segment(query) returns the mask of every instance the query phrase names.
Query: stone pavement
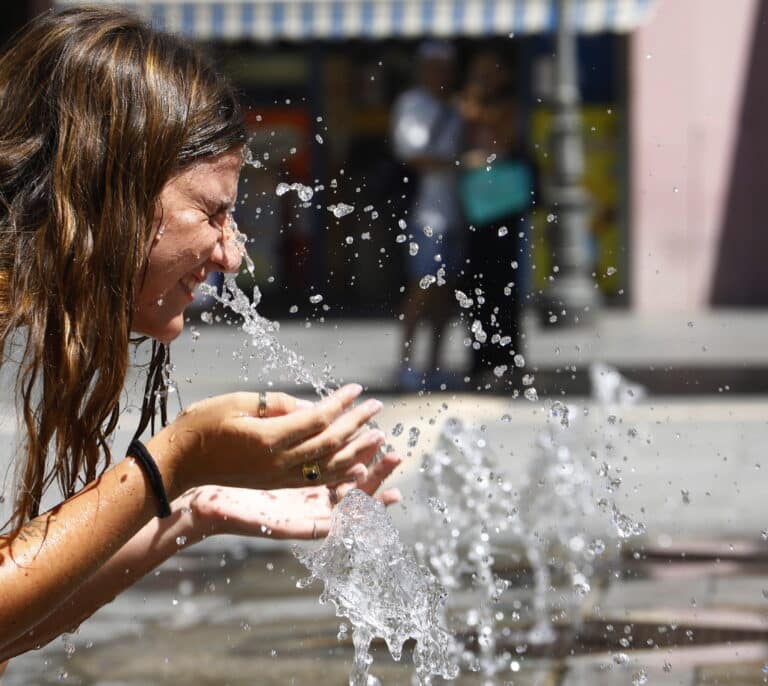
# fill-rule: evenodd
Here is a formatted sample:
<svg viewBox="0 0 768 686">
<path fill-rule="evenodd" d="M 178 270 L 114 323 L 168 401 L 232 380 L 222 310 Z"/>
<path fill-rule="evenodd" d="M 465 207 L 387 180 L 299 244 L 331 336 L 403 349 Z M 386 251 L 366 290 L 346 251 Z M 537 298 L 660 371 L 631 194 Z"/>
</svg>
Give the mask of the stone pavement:
<svg viewBox="0 0 768 686">
<path fill-rule="evenodd" d="M 305 574 L 293 557 L 276 551 L 235 555 L 201 556 L 188 549 L 84 623 L 78 634 L 12 661 L 3 686 L 41 686 L 62 682 L 80 686 L 146 686 L 162 684 L 190 684 L 216 686 L 307 684 L 338 686 L 346 683 L 352 654 L 351 640 L 337 638 L 339 623 L 331 608 L 317 603 L 318 587 L 297 590 L 295 583 Z M 763 586 L 768 585 L 768 569 L 758 576 L 730 575 L 720 578 L 706 575 L 689 584 L 655 578 L 623 581 L 595 591 L 585 605 L 585 618 L 598 613 L 607 636 L 604 647 L 592 646 L 586 653 L 576 640 L 575 654 L 553 659 L 535 656 L 523 640 L 511 646 L 511 669 L 499 675 L 497 683 L 521 686 L 616 686 L 642 683 L 685 686 L 726 685 L 756 686 L 765 682 L 764 664 L 768 658 L 768 626 Z M 410 656 L 407 649 L 400 664 L 392 661 L 383 646 L 377 645 L 372 670 L 387 686 L 411 684 Z M 752 627 L 759 639 L 708 638 L 708 626 L 728 626 L 728 617 L 734 626 Z M 525 588 L 513 595 L 505 594 L 497 606 L 502 626 L 516 626 L 513 598 L 526 593 Z M 458 686 L 483 685 L 480 675 L 468 673 L 453 682 Z M 672 646 L 664 642 L 666 633 L 678 632 L 678 639 Z M 626 648 L 618 646 L 618 636 L 635 643 Z M 696 593 L 696 607 L 691 606 L 691 594 Z"/>
</svg>

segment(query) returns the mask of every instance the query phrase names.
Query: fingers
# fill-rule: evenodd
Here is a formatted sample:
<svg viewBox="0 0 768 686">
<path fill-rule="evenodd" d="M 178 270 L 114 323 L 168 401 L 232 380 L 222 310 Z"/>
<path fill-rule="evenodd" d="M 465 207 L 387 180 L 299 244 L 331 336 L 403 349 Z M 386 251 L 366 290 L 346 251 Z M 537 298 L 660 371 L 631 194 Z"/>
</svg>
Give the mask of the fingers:
<svg viewBox="0 0 768 686">
<path fill-rule="evenodd" d="M 362 387 L 357 384 L 351 384 L 343 387 L 314 405 L 307 409 L 300 409 L 288 415 L 272 418 L 270 430 L 274 431 L 276 437 L 275 446 L 279 449 L 286 449 L 322 432 L 329 428 L 339 416 L 347 410 L 362 391 Z"/>
<path fill-rule="evenodd" d="M 336 408 L 336 404 L 340 404 L 342 408 L 337 414 L 350 405 L 353 400 L 362 393 L 362 387 L 357 384 L 349 384 L 339 389 L 321 401 L 315 404 L 305 400 L 296 398 L 286 393 L 274 392 L 266 393 L 267 404 L 266 411 L 266 417 L 281 417 L 296 411 L 307 410 L 316 410 L 322 413 Z M 258 417 L 259 413 L 260 393 L 246 392 L 239 392 L 223 396 L 238 411 L 251 417 Z"/>
<path fill-rule="evenodd" d="M 353 440 L 329 460 L 325 468 L 326 483 L 337 483 L 343 480 L 352 468 L 359 465 L 366 466 L 372 461 L 385 438 L 383 433 L 379 430 L 373 430 L 362 434 Z M 358 469 L 357 474 L 352 477 L 360 484 L 369 478 L 367 467 L 364 474 Z"/>
<path fill-rule="evenodd" d="M 395 453 L 388 453 L 377 463 L 370 468 L 368 478 L 365 483 L 361 487 L 367 494 L 372 495 L 376 492 L 383 481 L 390 476 L 395 469 L 401 464 L 401 458 Z"/>
<path fill-rule="evenodd" d="M 310 459 L 322 460 L 326 459 L 342 450 L 353 438 L 360 428 L 382 409 L 382 403 L 377 400 L 368 400 L 337 418 L 325 431 L 307 440 L 288 452 L 288 459 L 294 459 L 298 462 L 304 462 Z M 383 441 L 383 435 L 380 431 L 376 432 L 369 431 L 364 434 L 370 442 L 375 441 L 375 436 L 381 435 Z M 355 441 L 363 436 L 357 436 Z"/>
<path fill-rule="evenodd" d="M 400 464 L 402 460 L 395 452 L 385 454 L 380 461 L 367 469 L 367 473 L 364 479 L 353 482 L 346 482 L 341 484 L 336 487 L 339 498 L 343 498 L 346 493 L 353 488 L 359 488 L 369 495 L 374 495 L 381 484 L 394 470 Z"/>
<path fill-rule="evenodd" d="M 400 490 L 395 488 L 385 490 L 381 493 L 374 496 L 376 500 L 378 500 L 384 504 L 385 506 L 389 506 L 400 502 L 402 497 Z"/>
<path fill-rule="evenodd" d="M 294 397 L 286 393 L 278 392 L 268 392 L 266 395 L 266 412 L 265 417 L 269 418 L 282 416 L 293 413 L 298 410 L 314 408 L 314 404 L 309 401 Z"/>
</svg>

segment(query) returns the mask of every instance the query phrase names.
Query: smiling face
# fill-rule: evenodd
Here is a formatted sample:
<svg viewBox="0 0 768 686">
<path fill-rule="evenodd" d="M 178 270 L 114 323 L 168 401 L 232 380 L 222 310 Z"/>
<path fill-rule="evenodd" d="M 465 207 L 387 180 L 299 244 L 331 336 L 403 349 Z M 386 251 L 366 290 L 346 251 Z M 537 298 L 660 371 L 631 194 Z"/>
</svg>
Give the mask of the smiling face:
<svg viewBox="0 0 768 686">
<path fill-rule="evenodd" d="M 177 337 L 183 329 L 183 311 L 194 299 L 194 290 L 212 271 L 236 272 L 241 262 L 241 254 L 233 239 L 232 218 L 242 160 L 240 152 L 234 151 L 212 159 L 195 163 L 171 179 L 160 194 L 152 233 L 150 237 L 147 269 L 139 277 L 132 330 L 166 343 Z"/>
</svg>

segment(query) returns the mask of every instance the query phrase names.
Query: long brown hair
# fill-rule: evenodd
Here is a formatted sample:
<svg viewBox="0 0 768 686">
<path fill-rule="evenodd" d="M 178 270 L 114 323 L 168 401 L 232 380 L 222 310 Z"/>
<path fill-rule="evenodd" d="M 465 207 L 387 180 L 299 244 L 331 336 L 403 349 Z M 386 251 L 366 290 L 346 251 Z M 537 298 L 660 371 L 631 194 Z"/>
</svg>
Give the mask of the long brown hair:
<svg viewBox="0 0 768 686">
<path fill-rule="evenodd" d="M 241 114 L 232 91 L 195 49 L 178 37 L 158 32 L 127 11 L 100 8 L 83 8 L 42 15 L 18 35 L 0 58 L 0 352 L 20 362 L 15 386 L 26 432 L 18 475 L 19 483 L 12 518 L 15 528 L 38 513 L 43 492 L 56 480 L 67 497 L 76 491 L 80 480 L 91 481 L 111 460 L 108 438 L 117 425 L 120 396 L 129 363 L 129 343 L 134 305 L 134 282 L 144 269 L 156 203 L 162 188 L 173 174 L 195 161 L 225 153 L 245 143 Z M 156 390 L 167 351 L 158 349 L 148 385 Z"/>
</svg>

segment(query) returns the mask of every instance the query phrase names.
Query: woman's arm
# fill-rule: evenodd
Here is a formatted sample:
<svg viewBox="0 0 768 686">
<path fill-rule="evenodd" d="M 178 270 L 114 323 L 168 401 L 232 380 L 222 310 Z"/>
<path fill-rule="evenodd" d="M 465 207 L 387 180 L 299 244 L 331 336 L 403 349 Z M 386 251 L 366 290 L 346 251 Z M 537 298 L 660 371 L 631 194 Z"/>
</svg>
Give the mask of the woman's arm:
<svg viewBox="0 0 768 686">
<path fill-rule="evenodd" d="M 171 516 L 164 519 L 153 519 L 147 524 L 40 624 L 7 647 L 8 655 L 15 655 L 46 644 L 64 632 L 73 629 L 116 596 L 181 549 L 197 543 L 206 535 L 223 533 L 278 538 L 309 538 L 327 535 L 334 504 L 326 486 L 268 491 L 204 486 L 189 491 L 173 502 Z M 399 456 L 388 454 L 368 471 L 358 483 L 350 482 L 339 485 L 336 489 L 339 499 L 356 486 L 388 505 L 398 502 L 401 496 L 395 488 L 376 494 L 380 486 L 400 463 Z M 183 543 L 177 543 L 178 537 L 183 537 Z"/>
<path fill-rule="evenodd" d="M 90 578 L 156 514 L 157 502 L 142 468 L 132 459 L 126 459 L 107 471 L 77 494 L 50 511 L 28 522 L 15 537 L 0 537 L 0 661 L 26 650 L 17 640 L 27 636 L 58 607 L 71 608 L 59 614 L 58 633 L 63 632 L 78 622 L 77 603 L 67 603 L 86 580 Z M 156 440 L 152 447 L 171 499 L 178 495 L 173 486 L 174 479 L 161 455 L 163 451 Z M 41 643 L 33 636 L 27 648 Z"/>
<path fill-rule="evenodd" d="M 172 502 L 172 516 L 163 519 L 153 518 L 85 581 L 63 602 L 41 622 L 5 647 L 0 654 L 7 658 L 44 645 L 63 633 L 73 630 L 102 606 L 110 602 L 121 592 L 184 547 L 194 544 L 202 538 L 201 530 L 192 501 L 193 493 L 189 492 Z M 184 544 L 177 543 L 176 539 L 183 536 Z"/>
<path fill-rule="evenodd" d="M 239 393 L 212 398 L 193 405 L 146 444 L 156 460 L 169 498 L 173 501 L 189 488 L 208 483 L 256 488 L 282 488 L 304 484 L 301 465 L 311 459 L 321 465 L 321 483 L 346 481 L 361 465 L 368 463 L 385 436 L 378 430 L 359 431 L 382 406 L 374 400 L 349 409 L 363 388 L 350 384 L 309 408 L 297 410 L 297 400 L 283 394 L 268 394 L 267 417 L 257 418 L 261 402 L 257 394 Z M 157 513 L 157 502 L 143 470 L 133 459 L 125 459 L 59 506 L 25 524 L 16 535 L 0 537 L 0 661 L 22 652 L 17 641 L 42 624 L 57 608 L 64 605 L 56 625 L 59 633 L 76 624 L 80 615 L 78 602 L 65 603 L 89 579 Z"/>
</svg>

